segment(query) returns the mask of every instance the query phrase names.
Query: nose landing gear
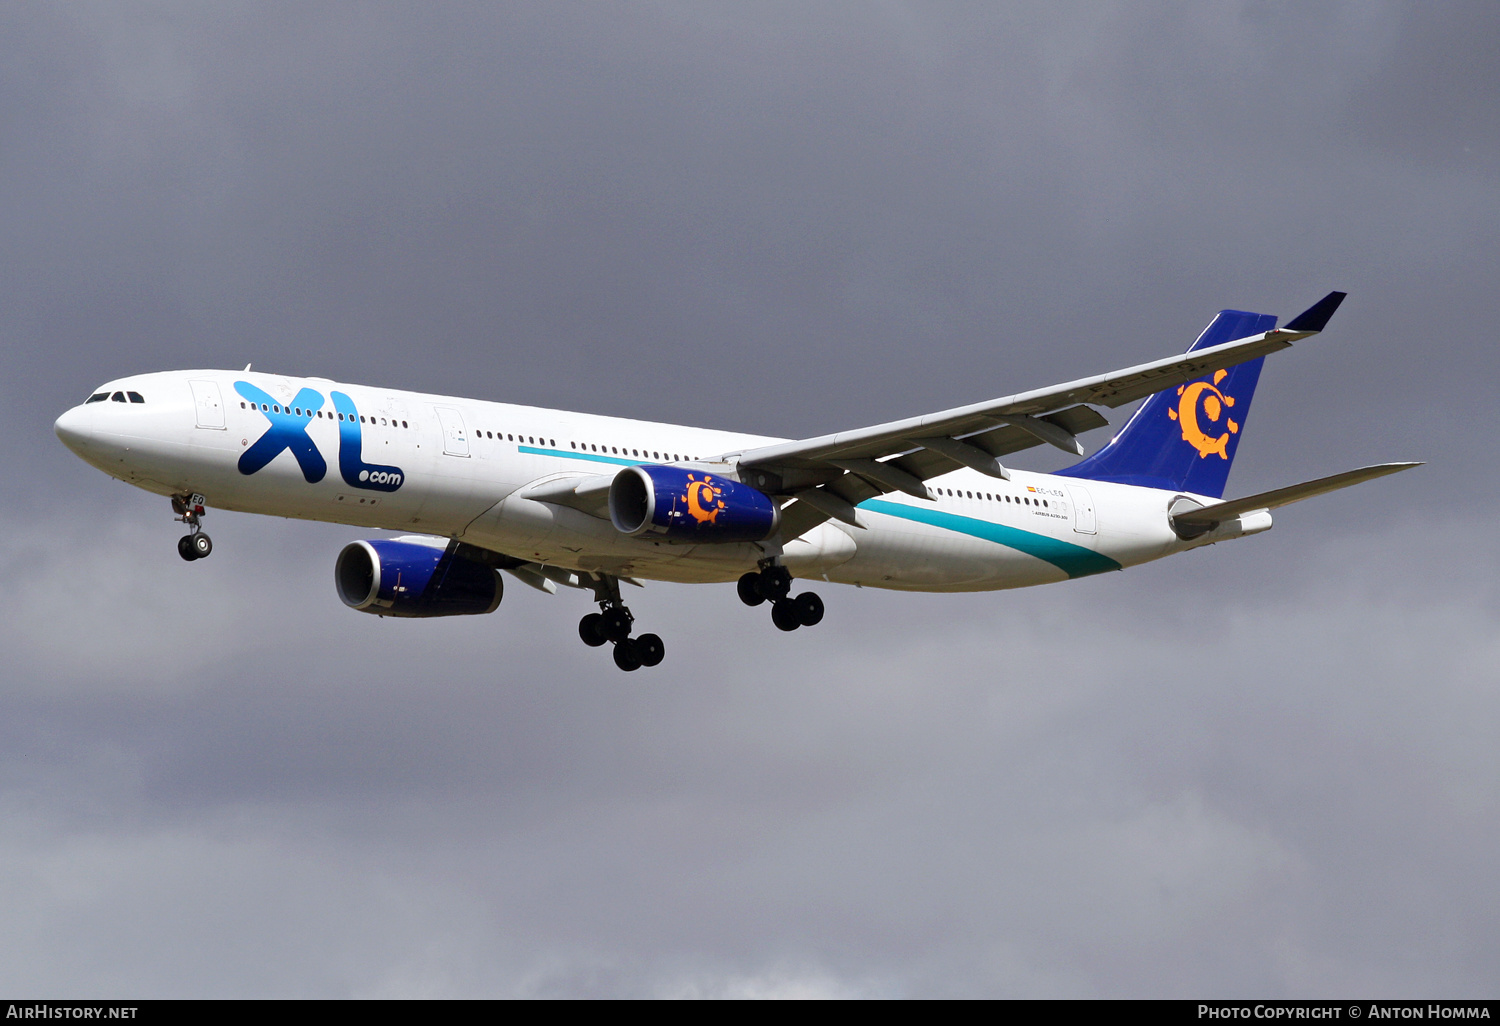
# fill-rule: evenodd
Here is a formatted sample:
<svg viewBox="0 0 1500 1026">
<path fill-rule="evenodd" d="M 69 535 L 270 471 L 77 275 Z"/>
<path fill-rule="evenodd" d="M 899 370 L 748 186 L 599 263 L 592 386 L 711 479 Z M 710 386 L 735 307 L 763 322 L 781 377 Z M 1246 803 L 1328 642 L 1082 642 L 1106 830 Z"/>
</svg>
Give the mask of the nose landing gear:
<svg viewBox="0 0 1500 1026">
<path fill-rule="evenodd" d="M 756 606 L 768 601 L 772 603 L 772 622 L 780 630 L 791 631 L 803 626 L 813 626 L 822 621 L 824 614 L 824 605 L 817 593 L 805 592 L 795 596 L 790 595 L 792 579 L 785 567 L 772 563 L 766 563 L 757 571 L 748 572 L 740 577 L 737 583 L 737 592 L 742 602 L 748 606 Z"/>
<path fill-rule="evenodd" d="M 177 515 L 176 519 L 188 525 L 189 534 L 180 538 L 177 546 L 179 554 L 187 562 L 207 557 L 212 552 L 213 546 L 211 538 L 202 531 L 201 519 L 206 513 L 205 505 L 206 501 L 203 495 L 195 493 L 187 497 L 173 496 L 171 500 L 173 510 Z"/>
<path fill-rule="evenodd" d="M 644 667 L 654 667 L 664 659 L 664 644 L 659 636 L 650 633 L 631 639 L 634 617 L 620 598 L 618 579 L 607 575 L 597 575 L 594 584 L 595 595 L 600 607 L 600 612 L 587 614 L 579 623 L 580 638 L 591 647 L 599 647 L 607 643 L 613 643 L 613 660 L 620 669 L 629 672 Z"/>
</svg>

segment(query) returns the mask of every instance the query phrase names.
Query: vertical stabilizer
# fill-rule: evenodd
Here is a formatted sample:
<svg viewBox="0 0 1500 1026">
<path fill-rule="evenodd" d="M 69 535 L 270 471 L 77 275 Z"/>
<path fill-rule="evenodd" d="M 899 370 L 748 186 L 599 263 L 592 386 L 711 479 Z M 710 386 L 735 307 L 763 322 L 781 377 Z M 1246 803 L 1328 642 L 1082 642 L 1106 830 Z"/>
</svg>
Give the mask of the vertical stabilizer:
<svg viewBox="0 0 1500 1026">
<path fill-rule="evenodd" d="M 1181 491 L 1222 498 L 1263 362 L 1262 357 L 1150 396 L 1109 444 L 1058 475 Z M 1276 325 L 1276 316 L 1224 309 L 1208 325 L 1188 352 L 1271 331 Z"/>
</svg>

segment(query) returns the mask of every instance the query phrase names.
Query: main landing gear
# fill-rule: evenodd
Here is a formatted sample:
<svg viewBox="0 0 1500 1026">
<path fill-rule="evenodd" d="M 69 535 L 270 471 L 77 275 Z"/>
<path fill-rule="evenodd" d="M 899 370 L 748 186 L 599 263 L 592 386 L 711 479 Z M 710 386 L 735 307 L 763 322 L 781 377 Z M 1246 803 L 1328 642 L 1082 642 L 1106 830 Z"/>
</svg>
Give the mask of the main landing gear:
<svg viewBox="0 0 1500 1026">
<path fill-rule="evenodd" d="M 617 578 L 599 574 L 594 583 L 595 596 L 600 606 L 600 612 L 587 614 L 579 623 L 579 634 L 584 643 L 592 647 L 599 647 L 607 643 L 613 644 L 613 659 L 620 669 L 628 672 L 643 667 L 654 667 L 664 659 L 664 644 L 658 635 L 650 633 L 631 639 L 634 617 L 621 600 Z"/>
<path fill-rule="evenodd" d="M 206 512 L 204 495 L 195 493 L 187 497 L 172 496 L 171 504 L 178 520 L 188 525 L 189 534 L 180 538 L 177 546 L 180 556 L 187 562 L 207 557 L 212 551 L 213 543 L 209 536 L 202 531 L 201 518 Z"/>
<path fill-rule="evenodd" d="M 748 572 L 739 578 L 737 589 L 741 601 L 748 606 L 756 606 L 768 601 L 772 603 L 772 622 L 781 631 L 791 631 L 803 626 L 815 626 L 824 617 L 824 605 L 817 593 L 805 592 L 795 596 L 790 595 L 792 579 L 785 567 L 775 564 L 763 564 L 761 570 Z"/>
</svg>

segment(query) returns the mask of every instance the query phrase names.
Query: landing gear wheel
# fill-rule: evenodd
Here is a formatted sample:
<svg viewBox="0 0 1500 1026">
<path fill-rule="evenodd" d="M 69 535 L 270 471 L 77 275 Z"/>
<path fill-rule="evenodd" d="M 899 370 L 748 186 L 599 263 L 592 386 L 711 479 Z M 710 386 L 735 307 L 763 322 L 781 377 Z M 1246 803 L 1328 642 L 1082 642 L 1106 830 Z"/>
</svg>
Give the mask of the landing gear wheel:
<svg viewBox="0 0 1500 1026">
<path fill-rule="evenodd" d="M 211 539 L 201 531 L 201 518 L 205 513 L 206 498 L 197 492 L 187 495 L 175 495 L 170 497 L 171 505 L 176 519 L 189 527 L 189 534 L 179 539 L 178 550 L 181 557 L 185 560 L 190 561 L 207 557 L 211 553 L 213 545 Z"/>
<path fill-rule="evenodd" d="M 613 652 L 613 657 L 617 667 L 626 672 L 634 671 L 644 665 L 636 644 L 627 638 L 616 643 Z"/>
<path fill-rule="evenodd" d="M 791 575 L 784 567 L 776 566 L 771 566 L 762 571 L 757 577 L 755 587 L 757 592 L 763 599 L 774 602 L 780 602 L 789 594 L 791 587 Z"/>
<path fill-rule="evenodd" d="M 774 603 L 772 610 L 772 621 L 777 628 L 783 631 L 793 631 L 802 625 L 796 606 L 794 601 L 783 599 Z"/>
<path fill-rule="evenodd" d="M 649 633 L 640 636 L 632 643 L 642 666 L 653 667 L 661 663 L 664 657 L 664 645 L 661 638 L 653 633 Z"/>
<path fill-rule="evenodd" d="M 623 607 L 614 606 L 604 610 L 599 614 L 604 635 L 606 639 L 617 643 L 621 643 L 628 639 L 631 632 L 633 619 Z"/>
<path fill-rule="evenodd" d="M 591 613 L 582 618 L 579 624 L 579 636 L 588 647 L 598 647 L 604 645 L 608 640 L 604 632 L 604 617 L 598 613 Z"/>
<path fill-rule="evenodd" d="M 737 583 L 737 590 L 739 598 L 745 605 L 753 607 L 761 604 L 767 599 L 758 591 L 758 582 L 761 576 L 758 572 L 752 571 L 741 576 Z"/>
<path fill-rule="evenodd" d="M 816 625 L 824 618 L 824 605 L 821 599 L 815 592 L 805 592 L 790 600 L 794 607 L 801 626 L 811 627 Z"/>
</svg>

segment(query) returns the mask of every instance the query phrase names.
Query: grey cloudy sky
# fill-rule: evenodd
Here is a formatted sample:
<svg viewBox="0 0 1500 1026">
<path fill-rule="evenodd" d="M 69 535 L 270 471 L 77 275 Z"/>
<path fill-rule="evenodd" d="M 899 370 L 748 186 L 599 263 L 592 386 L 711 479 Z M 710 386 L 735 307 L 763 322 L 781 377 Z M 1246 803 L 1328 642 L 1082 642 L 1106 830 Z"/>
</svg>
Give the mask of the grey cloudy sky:
<svg viewBox="0 0 1500 1026">
<path fill-rule="evenodd" d="M 6 429 L 0 572 L 10 602 L 0 630 L 0 991 L 32 995 L 497 995 L 1494 996 L 1500 983 L 1500 699 L 1492 416 L 1500 218 L 1500 9 L 1491 3 L 571 4 L 93 4 L 0 6 L 0 397 Z M 214 559 L 182 564 L 165 502 L 103 478 L 55 442 L 51 420 L 106 378 L 147 369 L 238 366 L 774 434 L 810 434 L 927 411 L 1154 358 L 1184 347 L 1221 306 L 1292 315 L 1334 287 L 1351 293 L 1328 333 L 1269 361 L 1230 488 L 1240 494 L 1383 459 L 1428 459 L 1429 467 L 1283 511 L 1272 534 L 1065 586 L 968 597 L 828 589 L 825 625 L 783 636 L 724 589 L 651 585 L 632 606 L 671 650 L 662 668 L 626 678 L 574 639 L 584 600 L 514 588 L 493 617 L 394 623 L 348 612 L 331 589 L 332 559 L 355 530 L 214 513 Z"/>
</svg>

